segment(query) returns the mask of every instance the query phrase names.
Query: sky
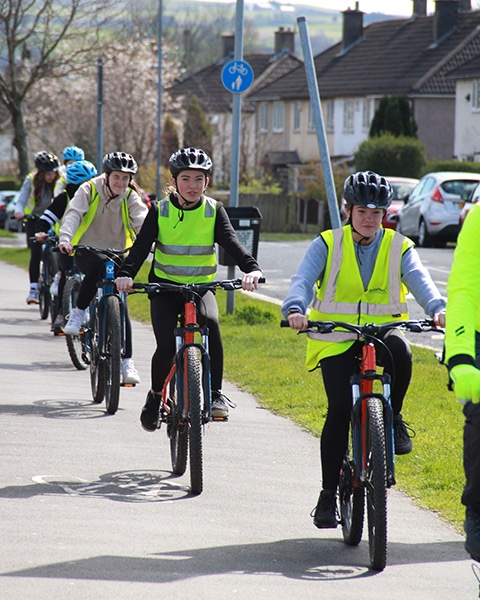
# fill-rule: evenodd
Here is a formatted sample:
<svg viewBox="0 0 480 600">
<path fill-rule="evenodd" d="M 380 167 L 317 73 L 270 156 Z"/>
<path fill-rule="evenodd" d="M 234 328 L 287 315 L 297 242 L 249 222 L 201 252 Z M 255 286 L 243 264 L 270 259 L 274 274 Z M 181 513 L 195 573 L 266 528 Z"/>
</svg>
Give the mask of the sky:
<svg viewBox="0 0 480 600">
<path fill-rule="evenodd" d="M 410 16 L 413 11 L 413 0 L 359 0 L 359 9 L 366 13 L 377 12 L 402 16 Z M 299 5 L 309 5 L 341 11 L 355 7 L 355 0 L 276 0 L 283 4 Z M 434 0 L 427 0 L 427 14 L 434 13 Z M 244 0 L 244 5 L 251 1 L 260 5 L 267 4 L 268 0 Z M 232 3 L 233 0 L 214 0 Z"/>
</svg>

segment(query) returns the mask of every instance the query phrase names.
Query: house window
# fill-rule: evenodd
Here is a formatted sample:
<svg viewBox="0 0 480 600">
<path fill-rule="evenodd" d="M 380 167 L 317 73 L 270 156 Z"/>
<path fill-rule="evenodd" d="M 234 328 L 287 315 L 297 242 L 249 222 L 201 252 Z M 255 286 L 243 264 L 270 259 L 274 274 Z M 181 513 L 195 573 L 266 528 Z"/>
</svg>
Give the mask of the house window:
<svg viewBox="0 0 480 600">
<path fill-rule="evenodd" d="M 343 127 L 343 131 L 346 133 L 354 133 L 354 101 L 345 100 L 344 103 Z"/>
<path fill-rule="evenodd" d="M 301 123 L 301 102 L 299 101 L 295 101 L 294 104 L 293 125 L 293 130 L 294 132 L 298 132 L 300 131 Z"/>
<path fill-rule="evenodd" d="M 480 80 L 475 80 L 473 81 L 472 100 L 472 110 L 475 111 L 480 111 Z"/>
<path fill-rule="evenodd" d="M 326 131 L 331 133 L 334 132 L 334 100 L 330 100 L 327 102 L 326 109 Z"/>
<path fill-rule="evenodd" d="M 272 132 L 284 132 L 284 103 L 281 101 L 276 101 L 273 103 L 272 126 Z"/>
<path fill-rule="evenodd" d="M 363 101 L 362 120 L 362 130 L 365 131 L 369 131 L 370 127 L 371 102 L 371 100 L 369 99 L 364 99 Z"/>
<path fill-rule="evenodd" d="M 312 104 L 310 103 L 309 102 L 308 119 L 308 132 L 315 132 L 316 130 L 313 112 Z"/>
<path fill-rule="evenodd" d="M 259 113 L 259 129 L 261 133 L 269 132 L 268 131 L 268 105 L 266 102 L 262 102 L 261 104 L 260 102 Z"/>
</svg>

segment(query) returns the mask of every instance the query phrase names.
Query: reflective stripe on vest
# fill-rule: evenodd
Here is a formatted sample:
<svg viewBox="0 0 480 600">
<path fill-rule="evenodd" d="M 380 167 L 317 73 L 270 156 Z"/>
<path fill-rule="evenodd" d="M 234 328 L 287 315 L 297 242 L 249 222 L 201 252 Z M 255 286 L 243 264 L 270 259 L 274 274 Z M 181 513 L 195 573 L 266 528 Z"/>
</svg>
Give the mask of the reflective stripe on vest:
<svg viewBox="0 0 480 600">
<path fill-rule="evenodd" d="M 350 226 L 321 234 L 327 244 L 329 251 L 323 282 L 317 285 L 317 297 L 313 305 L 309 319 L 314 320 L 338 320 L 363 324 L 369 322 L 380 323 L 408 318 L 408 309 L 405 297 L 406 288 L 401 281 L 401 261 L 404 251 L 413 246 L 413 242 L 392 230 L 384 230 L 373 272 L 366 291 L 364 288 L 356 257 Z M 344 352 L 357 337 L 354 333 L 340 331 L 325 335 L 310 333 L 307 354 L 307 365 L 314 369 L 322 358 Z M 338 342 L 350 342 L 347 346 Z"/>
<path fill-rule="evenodd" d="M 91 189 L 91 196 L 89 208 L 83 216 L 82 221 L 72 239 L 71 244 L 73 245 L 77 245 L 93 221 L 99 206 L 100 200 L 100 195 L 95 185 L 92 181 L 88 181 Z M 125 197 L 121 203 L 121 209 L 122 219 L 126 234 L 126 243 L 125 248 L 128 248 L 132 246 L 135 239 L 135 233 L 131 225 L 129 216 L 127 200 L 132 190 L 129 188 Z"/>
<path fill-rule="evenodd" d="M 193 210 L 182 211 L 180 220 L 179 212 L 170 201 L 168 197 L 164 198 L 159 202 L 158 221 L 159 239 L 156 240 L 154 258 L 154 273 L 160 278 L 166 278 L 178 283 L 196 283 L 213 281 L 217 268 L 214 244 L 214 233 L 216 218 L 216 208 L 217 204 L 214 199 L 204 196 L 201 206 Z"/>
</svg>

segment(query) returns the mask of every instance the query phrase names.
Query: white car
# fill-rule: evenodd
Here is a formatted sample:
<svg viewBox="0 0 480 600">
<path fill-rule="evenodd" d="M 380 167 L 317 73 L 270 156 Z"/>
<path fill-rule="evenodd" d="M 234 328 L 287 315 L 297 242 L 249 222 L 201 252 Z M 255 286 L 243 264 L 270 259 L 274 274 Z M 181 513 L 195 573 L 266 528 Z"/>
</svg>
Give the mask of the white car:
<svg viewBox="0 0 480 600">
<path fill-rule="evenodd" d="M 418 242 L 419 246 L 426 247 L 436 246 L 443 247 L 447 241 L 456 241 L 460 228 L 460 213 L 465 203 L 480 180 L 480 174 L 468 172 L 436 172 L 428 174 L 421 178 L 398 213 L 397 231 L 402 234 Z"/>
<path fill-rule="evenodd" d="M 17 221 L 14 217 L 15 211 L 15 205 L 19 192 L 13 191 L 8 191 L 4 192 L 1 192 L 6 205 L 5 208 L 5 214 L 4 229 L 14 232 L 21 232 L 23 226 L 21 221 Z"/>
</svg>

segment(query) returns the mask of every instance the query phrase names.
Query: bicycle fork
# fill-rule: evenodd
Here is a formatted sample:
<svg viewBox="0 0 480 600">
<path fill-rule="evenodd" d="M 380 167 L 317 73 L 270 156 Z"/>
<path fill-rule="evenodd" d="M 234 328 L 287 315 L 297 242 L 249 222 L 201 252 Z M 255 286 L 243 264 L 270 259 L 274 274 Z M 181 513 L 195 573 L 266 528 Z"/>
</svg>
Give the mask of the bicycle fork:
<svg viewBox="0 0 480 600">
<path fill-rule="evenodd" d="M 353 428 L 353 456 L 356 467 L 356 485 L 366 482 L 368 453 L 367 444 L 367 402 L 369 398 L 378 398 L 382 403 L 383 409 L 386 450 L 387 487 L 395 486 L 394 457 L 393 414 L 391 403 L 391 377 L 385 373 L 381 375 L 376 372 L 376 359 L 373 344 L 362 347 L 362 366 L 361 373 L 352 376 L 352 396 L 353 408 L 352 412 Z M 373 393 L 373 383 L 376 379 L 382 383 L 383 394 Z"/>
</svg>

